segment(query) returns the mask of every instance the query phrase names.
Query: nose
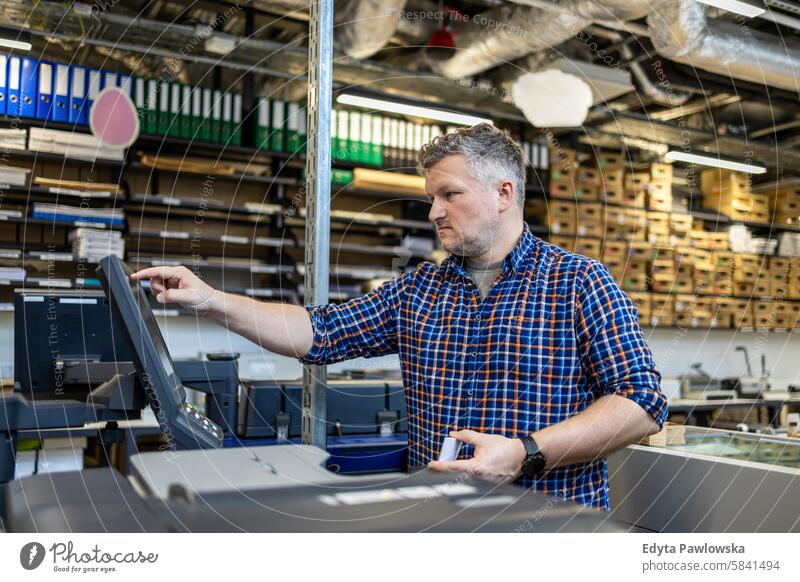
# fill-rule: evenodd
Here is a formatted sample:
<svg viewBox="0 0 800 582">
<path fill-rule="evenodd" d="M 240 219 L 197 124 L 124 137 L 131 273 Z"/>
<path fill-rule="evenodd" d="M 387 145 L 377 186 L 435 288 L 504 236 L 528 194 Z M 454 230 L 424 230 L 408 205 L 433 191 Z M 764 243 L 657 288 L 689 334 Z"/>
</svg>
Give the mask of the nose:
<svg viewBox="0 0 800 582">
<path fill-rule="evenodd" d="M 445 217 L 446 213 L 441 202 L 440 202 L 438 198 L 434 197 L 428 216 L 429 221 L 433 223 L 440 219 Z"/>
</svg>

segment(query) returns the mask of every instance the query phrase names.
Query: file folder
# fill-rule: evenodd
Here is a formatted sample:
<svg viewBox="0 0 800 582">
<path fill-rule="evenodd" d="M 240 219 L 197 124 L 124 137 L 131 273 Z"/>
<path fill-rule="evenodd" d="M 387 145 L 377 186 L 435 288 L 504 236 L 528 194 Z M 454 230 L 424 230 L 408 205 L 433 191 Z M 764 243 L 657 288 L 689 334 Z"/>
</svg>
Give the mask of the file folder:
<svg viewBox="0 0 800 582">
<path fill-rule="evenodd" d="M 136 107 L 142 133 L 146 133 L 146 118 L 147 110 L 146 103 L 147 99 L 146 86 L 146 80 L 141 77 L 136 77 L 134 84 L 134 103 Z"/>
<path fill-rule="evenodd" d="M 285 150 L 290 153 L 296 153 L 299 149 L 299 115 L 300 107 L 298 103 L 291 102 L 287 104 L 286 135 Z"/>
<path fill-rule="evenodd" d="M 264 97 L 259 97 L 257 103 L 257 119 L 255 137 L 255 144 L 256 148 L 260 148 L 269 149 L 270 131 L 269 117 L 270 109 L 270 102 L 268 98 Z"/>
<path fill-rule="evenodd" d="M 211 141 L 211 121 L 213 105 L 212 104 L 212 90 L 207 88 L 202 89 L 202 117 L 201 124 L 200 139 L 204 141 Z"/>
<path fill-rule="evenodd" d="M 86 106 L 86 68 L 79 66 L 70 66 L 69 115 L 69 122 L 80 125 L 88 125 L 88 110 Z"/>
<path fill-rule="evenodd" d="M 34 59 L 26 57 L 21 59 L 20 85 L 20 117 L 36 118 L 38 82 L 38 62 Z"/>
<path fill-rule="evenodd" d="M 212 100 L 211 134 L 211 142 L 220 142 L 221 125 L 222 119 L 222 94 L 220 90 L 214 90 Z"/>
<path fill-rule="evenodd" d="M 117 81 L 118 77 L 117 73 L 112 71 L 102 71 L 102 81 L 100 89 L 102 90 L 111 87 L 118 87 Z"/>
<path fill-rule="evenodd" d="M 271 132 L 270 149 L 277 151 L 284 151 L 285 147 L 285 138 L 286 134 L 285 119 L 285 103 L 280 100 L 273 100 L 271 106 Z"/>
<path fill-rule="evenodd" d="M 338 110 L 337 115 L 337 142 L 335 152 L 335 159 L 338 161 L 343 161 L 348 159 L 349 145 L 349 112 L 345 110 Z"/>
<path fill-rule="evenodd" d="M 101 89 L 101 71 L 96 69 L 88 69 L 87 95 L 85 107 L 85 112 L 87 123 L 91 112 L 91 109 L 95 100 L 99 94 Z"/>
<path fill-rule="evenodd" d="M 133 81 L 133 77 L 130 75 L 119 74 L 118 79 L 118 87 L 125 93 L 133 99 L 133 92 L 134 86 Z"/>
<path fill-rule="evenodd" d="M 159 84 L 157 79 L 146 79 L 146 90 L 147 92 L 145 100 L 146 113 L 145 126 L 146 133 L 156 135 L 158 134 L 158 106 Z"/>
<path fill-rule="evenodd" d="M 190 133 L 190 139 L 194 140 L 199 139 L 202 126 L 202 89 L 198 87 L 191 87 L 191 110 Z"/>
<path fill-rule="evenodd" d="M 69 121 L 69 67 L 65 64 L 55 64 L 55 73 L 53 81 L 53 95 L 54 93 L 52 112 L 52 119 L 57 122 L 61 122 L 65 123 Z"/>
<path fill-rule="evenodd" d="M 234 145 L 241 145 L 241 133 L 242 111 L 242 95 L 237 93 L 233 95 L 232 132 L 231 140 Z"/>
<path fill-rule="evenodd" d="M 188 85 L 181 85 L 182 97 L 179 117 L 180 123 L 180 137 L 188 140 L 191 136 L 191 106 L 192 88 Z"/>
<path fill-rule="evenodd" d="M 45 120 L 53 119 L 53 64 L 43 61 L 39 63 L 38 95 L 37 99 L 36 118 Z"/>
<path fill-rule="evenodd" d="M 171 137 L 180 137 L 180 114 L 181 88 L 180 84 L 173 82 L 169 83 L 170 99 L 169 101 L 168 130 L 167 134 Z"/>
<path fill-rule="evenodd" d="M 158 84 L 158 101 L 157 124 L 157 128 L 156 133 L 159 135 L 166 135 L 169 124 L 169 93 L 170 87 L 168 82 L 164 81 L 160 81 Z"/>
<path fill-rule="evenodd" d="M 220 127 L 220 141 L 226 143 L 230 140 L 232 128 L 232 97 L 231 93 L 227 92 L 223 94 L 222 115 L 222 119 Z"/>
<path fill-rule="evenodd" d="M 0 54 L 0 114 L 5 114 L 7 106 L 7 72 L 8 56 Z"/>
<path fill-rule="evenodd" d="M 12 116 L 19 116 L 21 112 L 20 90 L 21 88 L 21 58 L 13 56 L 8 58 L 8 88 L 7 93 L 8 97 L 7 108 L 7 113 Z"/>
</svg>

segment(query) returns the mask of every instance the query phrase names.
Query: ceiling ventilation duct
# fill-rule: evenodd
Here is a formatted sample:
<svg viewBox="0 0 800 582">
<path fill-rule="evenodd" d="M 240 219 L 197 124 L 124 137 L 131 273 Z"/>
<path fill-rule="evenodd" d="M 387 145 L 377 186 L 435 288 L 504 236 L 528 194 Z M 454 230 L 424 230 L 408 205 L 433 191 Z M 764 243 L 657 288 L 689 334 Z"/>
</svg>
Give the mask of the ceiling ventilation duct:
<svg viewBox="0 0 800 582">
<path fill-rule="evenodd" d="M 662 0 L 648 16 L 647 20 L 652 42 L 659 54 L 666 58 L 721 75 L 796 92 L 799 88 L 800 66 L 800 45 L 750 28 L 731 21 L 708 18 L 702 5 L 694 0 Z"/>
<path fill-rule="evenodd" d="M 594 21 L 621 21 L 645 17 L 651 10 L 651 0 L 606 0 L 591 2 L 580 0 L 567 0 L 553 5 L 552 9 L 518 5 L 512 6 L 504 5 L 470 17 L 469 26 L 456 40 L 456 54 L 450 59 L 434 65 L 434 71 L 449 78 L 456 79 L 476 74 L 536 52 L 557 46 L 576 35 Z"/>
<path fill-rule="evenodd" d="M 400 20 L 401 13 L 405 6 L 407 0 L 349 0 L 340 6 L 337 2 L 335 34 L 338 48 L 347 55 L 354 58 L 368 58 L 383 48 L 394 34 Z"/>
</svg>

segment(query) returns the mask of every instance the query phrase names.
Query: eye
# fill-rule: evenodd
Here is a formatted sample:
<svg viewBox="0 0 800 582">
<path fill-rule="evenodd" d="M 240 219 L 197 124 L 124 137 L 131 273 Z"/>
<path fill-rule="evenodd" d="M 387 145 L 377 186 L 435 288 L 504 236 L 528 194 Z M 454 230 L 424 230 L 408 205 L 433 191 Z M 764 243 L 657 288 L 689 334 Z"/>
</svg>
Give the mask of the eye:
<svg viewBox="0 0 800 582">
<path fill-rule="evenodd" d="M 460 193 L 456 192 L 446 192 L 445 195 L 447 199 L 450 199 Z"/>
</svg>

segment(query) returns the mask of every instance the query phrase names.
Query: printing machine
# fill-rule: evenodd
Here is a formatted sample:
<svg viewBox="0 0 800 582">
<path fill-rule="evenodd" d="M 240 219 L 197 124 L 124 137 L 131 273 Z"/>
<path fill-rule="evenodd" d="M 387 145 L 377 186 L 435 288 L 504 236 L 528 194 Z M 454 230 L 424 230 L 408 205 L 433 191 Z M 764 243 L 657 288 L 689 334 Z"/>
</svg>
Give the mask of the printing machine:
<svg viewBox="0 0 800 582">
<path fill-rule="evenodd" d="M 490 531 L 494 532 L 593 531 L 620 531 L 622 527 L 602 513 L 571 503 L 554 504 L 544 496 L 510 485 L 494 485 L 466 475 L 440 474 L 423 469 L 410 473 L 393 472 L 376 475 L 340 475 L 325 469 L 328 453 L 312 446 L 294 444 L 223 448 L 224 428 L 186 403 L 186 393 L 140 284 L 129 281 L 130 270 L 114 256 L 102 260 L 98 272 L 124 343 L 130 353 L 134 371 L 117 375 L 92 391 L 87 401 L 29 401 L 21 393 L 0 399 L 6 414 L 0 433 L 36 419 L 38 410 L 54 411 L 59 406 L 71 412 L 71 423 L 83 417 L 105 419 L 140 412 L 145 403 L 152 409 L 167 440 L 166 450 L 135 455 L 131 458 L 132 472 L 128 478 L 110 467 L 27 477 L 10 481 L 5 489 L 6 513 L 4 527 L 10 532 L 152 532 L 181 531 L 203 532 L 266 531 Z M 388 430 L 393 420 L 388 419 L 377 427 Z"/>
</svg>

